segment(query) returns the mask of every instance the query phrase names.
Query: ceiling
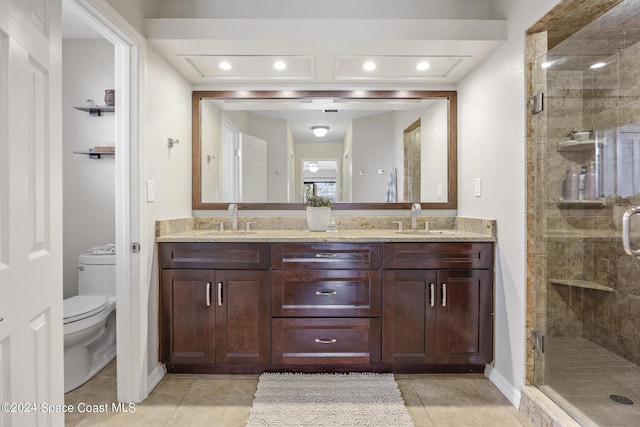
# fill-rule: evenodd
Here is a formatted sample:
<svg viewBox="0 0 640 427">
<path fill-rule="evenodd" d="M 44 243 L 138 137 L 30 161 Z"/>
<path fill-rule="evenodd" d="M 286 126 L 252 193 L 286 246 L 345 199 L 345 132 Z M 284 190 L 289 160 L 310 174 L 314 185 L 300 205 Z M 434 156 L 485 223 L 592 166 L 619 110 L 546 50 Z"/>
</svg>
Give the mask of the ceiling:
<svg viewBox="0 0 640 427">
<path fill-rule="evenodd" d="M 381 13 L 370 18 L 329 19 L 299 18 L 247 18 L 237 17 L 211 18 L 153 18 L 144 20 L 144 34 L 150 46 L 197 90 L 256 89 L 392 89 L 451 90 L 506 40 L 506 20 L 468 17 L 459 20 L 450 15 L 438 19 L 380 18 Z M 92 39 L 102 37 L 71 12 L 63 8 L 63 39 Z M 323 114 L 319 118 L 310 117 L 306 121 L 330 125 L 333 133 L 343 126 L 336 121 L 346 108 L 339 106 L 340 114 Z M 284 110 L 277 114 L 272 106 L 253 106 L 252 109 L 271 110 L 262 114 L 284 116 Z M 286 69 L 274 69 L 273 64 L 279 61 L 286 64 Z M 375 63 L 375 70 L 362 69 L 366 62 Z M 420 63 L 428 63 L 428 69 L 419 70 L 415 67 Z M 229 63 L 231 69 L 220 69 L 221 62 Z M 299 128 L 309 134 L 307 122 Z M 321 110 L 314 105 L 315 114 L 321 114 Z M 406 108 L 397 105 L 385 110 Z M 294 114 L 296 107 L 286 114 Z"/>
</svg>

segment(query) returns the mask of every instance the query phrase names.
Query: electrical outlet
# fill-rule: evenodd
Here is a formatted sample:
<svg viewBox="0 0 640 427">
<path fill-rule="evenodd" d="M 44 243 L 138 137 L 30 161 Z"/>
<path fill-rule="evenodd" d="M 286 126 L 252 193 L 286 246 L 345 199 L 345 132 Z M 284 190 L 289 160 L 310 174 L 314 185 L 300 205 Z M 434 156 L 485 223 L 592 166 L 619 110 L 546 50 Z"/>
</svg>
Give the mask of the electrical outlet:
<svg viewBox="0 0 640 427">
<path fill-rule="evenodd" d="M 482 195 L 482 179 L 479 177 L 474 179 L 474 196 L 477 197 L 481 197 Z"/>
<path fill-rule="evenodd" d="M 437 183 L 437 199 L 443 199 L 443 186 L 440 182 L 438 185 Z"/>
</svg>

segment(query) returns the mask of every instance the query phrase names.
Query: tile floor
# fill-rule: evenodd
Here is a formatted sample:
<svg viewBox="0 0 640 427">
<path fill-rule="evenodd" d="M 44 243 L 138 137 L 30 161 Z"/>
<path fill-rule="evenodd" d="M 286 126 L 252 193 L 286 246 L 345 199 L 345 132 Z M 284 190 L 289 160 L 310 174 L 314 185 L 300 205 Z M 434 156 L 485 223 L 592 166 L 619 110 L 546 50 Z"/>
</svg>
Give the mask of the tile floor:
<svg viewBox="0 0 640 427">
<path fill-rule="evenodd" d="M 623 426 L 640 426 L 640 367 L 584 338 L 547 338 L 545 349 L 546 371 L 547 385 L 539 387 L 584 426 L 616 427 Z M 609 398 L 612 393 L 630 398 L 635 403 L 632 405 L 618 404 Z"/>
<path fill-rule="evenodd" d="M 111 412 L 111 405 L 116 399 L 116 364 L 112 363 L 89 382 L 65 395 L 65 404 L 91 404 L 96 405 L 107 404 L 110 411 L 105 413 L 77 413 L 67 414 L 65 426 L 186 426 L 190 427 L 205 426 L 220 426 L 227 427 L 244 426 L 248 416 L 258 380 L 258 375 L 202 375 L 168 374 L 153 391 L 147 400 L 134 406 L 135 412 Z M 471 426 L 476 427 L 516 427 L 533 425 L 483 376 L 477 374 L 447 375 L 395 375 L 407 408 L 417 427 Z"/>
</svg>

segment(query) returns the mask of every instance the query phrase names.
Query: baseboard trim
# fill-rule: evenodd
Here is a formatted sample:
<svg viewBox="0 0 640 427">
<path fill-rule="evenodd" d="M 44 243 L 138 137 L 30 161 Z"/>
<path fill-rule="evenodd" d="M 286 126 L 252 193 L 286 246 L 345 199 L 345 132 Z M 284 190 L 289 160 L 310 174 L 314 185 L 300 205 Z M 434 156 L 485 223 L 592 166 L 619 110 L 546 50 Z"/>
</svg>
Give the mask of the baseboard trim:
<svg viewBox="0 0 640 427">
<path fill-rule="evenodd" d="M 487 365 L 485 371 L 485 375 L 500 391 L 512 404 L 515 408 L 519 408 L 521 396 L 521 391 L 508 381 L 491 365 Z"/>
<path fill-rule="evenodd" d="M 148 377 L 147 382 L 147 388 L 149 395 L 153 390 L 160 382 L 166 374 L 166 368 L 164 364 L 159 364 L 151 373 Z"/>
</svg>

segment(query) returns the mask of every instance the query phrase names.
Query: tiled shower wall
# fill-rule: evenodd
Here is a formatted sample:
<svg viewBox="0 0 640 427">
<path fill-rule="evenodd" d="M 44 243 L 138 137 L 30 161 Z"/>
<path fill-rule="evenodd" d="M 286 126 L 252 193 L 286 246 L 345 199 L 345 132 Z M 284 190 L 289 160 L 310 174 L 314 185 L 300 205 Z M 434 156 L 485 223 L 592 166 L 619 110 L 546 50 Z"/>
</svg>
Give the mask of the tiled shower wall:
<svg viewBox="0 0 640 427">
<path fill-rule="evenodd" d="M 638 195 L 624 199 L 612 196 L 607 197 L 607 207 L 598 209 L 570 208 L 559 205 L 566 168 L 569 164 L 588 165 L 593 158 L 593 151 L 561 152 L 557 150 L 558 143 L 568 139 L 570 131 L 587 130 L 603 131 L 632 123 L 640 122 L 640 43 L 629 45 L 629 39 L 621 32 L 615 33 L 615 19 L 627 20 L 630 14 L 622 9 L 603 27 L 595 28 L 592 33 L 579 33 L 577 39 L 566 41 L 551 52 L 567 59 L 563 65 L 543 70 L 536 63 L 534 92 L 543 91 L 546 98 L 544 113 L 535 118 L 535 146 L 529 152 L 535 156 L 535 200 L 536 304 L 537 327 L 550 337 L 582 336 L 635 363 L 640 365 L 640 261 L 623 253 L 620 236 L 620 218 L 627 207 L 640 204 Z M 586 58 L 575 57 L 575 52 L 589 52 L 602 38 L 616 53 L 607 58 L 607 68 L 591 72 L 587 66 L 575 67 L 570 61 L 580 62 Z M 611 288 L 612 292 L 555 285 L 548 282 L 550 278 L 588 280 Z M 605 167 L 609 172 L 614 165 L 605 163 Z"/>
</svg>

